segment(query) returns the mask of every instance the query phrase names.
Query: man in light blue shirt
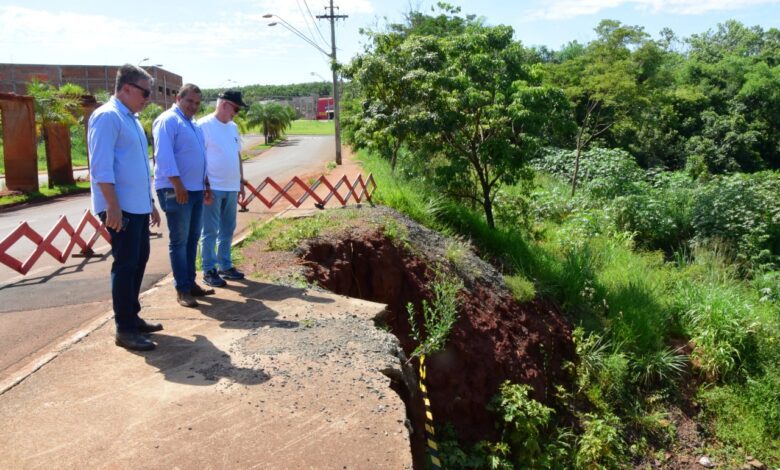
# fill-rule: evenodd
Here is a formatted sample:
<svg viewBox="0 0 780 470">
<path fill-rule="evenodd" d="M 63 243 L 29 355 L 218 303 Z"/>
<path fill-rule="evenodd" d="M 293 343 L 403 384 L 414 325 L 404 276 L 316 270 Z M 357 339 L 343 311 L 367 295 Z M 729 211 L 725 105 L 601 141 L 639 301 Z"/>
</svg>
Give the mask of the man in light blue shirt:
<svg viewBox="0 0 780 470">
<path fill-rule="evenodd" d="M 187 307 L 196 307 L 198 303 L 193 296 L 204 296 L 215 291 L 206 291 L 195 283 L 196 273 L 195 269 L 198 241 L 201 233 L 206 171 L 206 160 L 203 133 L 193 118 L 201 103 L 201 90 L 194 84 L 184 84 L 176 96 L 176 104 L 161 114 L 153 123 L 155 163 L 155 187 L 160 205 L 166 216 L 169 232 L 169 252 L 178 304 Z"/>
<path fill-rule="evenodd" d="M 110 234 L 113 260 L 111 271 L 112 301 L 117 331 L 116 345 L 133 350 L 152 350 L 156 345 L 145 335 L 162 329 L 162 325 L 148 323 L 139 317 L 140 309 L 139 294 L 150 250 L 149 225 L 159 225 L 160 219 L 153 200 L 147 150 L 148 144 L 142 127 L 136 115 L 147 105 L 151 91 L 151 76 L 139 67 L 125 63 L 117 72 L 114 95 L 91 115 L 87 139 L 90 159 L 92 205 L 94 211 L 104 223 Z"/>
</svg>

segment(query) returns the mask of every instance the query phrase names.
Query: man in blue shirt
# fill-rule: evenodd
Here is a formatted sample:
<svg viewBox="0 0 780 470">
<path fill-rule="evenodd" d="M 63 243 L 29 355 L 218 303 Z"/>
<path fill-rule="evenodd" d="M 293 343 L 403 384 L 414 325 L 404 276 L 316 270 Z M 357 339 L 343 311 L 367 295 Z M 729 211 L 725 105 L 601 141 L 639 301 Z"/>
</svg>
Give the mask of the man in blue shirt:
<svg viewBox="0 0 780 470">
<path fill-rule="evenodd" d="M 151 76 L 138 66 L 126 64 L 118 68 L 115 85 L 115 94 L 91 115 L 87 137 L 90 161 L 92 206 L 110 233 L 113 260 L 111 271 L 112 300 L 116 329 L 116 345 L 133 350 L 151 350 L 156 346 L 145 334 L 161 330 L 163 325 L 147 323 L 138 316 L 140 309 L 139 294 L 150 249 L 149 225 L 159 225 L 160 219 L 153 199 L 145 133 L 136 115 L 148 104 L 152 82 Z"/>
<path fill-rule="evenodd" d="M 198 307 L 194 296 L 204 296 L 215 291 L 206 291 L 195 283 L 196 273 L 195 269 L 198 241 L 201 233 L 206 171 L 206 160 L 203 133 L 193 118 L 201 105 L 201 90 L 194 84 L 184 84 L 178 92 L 175 104 L 159 116 L 153 124 L 155 163 L 155 187 L 161 208 L 165 212 L 169 231 L 169 253 L 178 303 L 186 307 Z"/>
</svg>

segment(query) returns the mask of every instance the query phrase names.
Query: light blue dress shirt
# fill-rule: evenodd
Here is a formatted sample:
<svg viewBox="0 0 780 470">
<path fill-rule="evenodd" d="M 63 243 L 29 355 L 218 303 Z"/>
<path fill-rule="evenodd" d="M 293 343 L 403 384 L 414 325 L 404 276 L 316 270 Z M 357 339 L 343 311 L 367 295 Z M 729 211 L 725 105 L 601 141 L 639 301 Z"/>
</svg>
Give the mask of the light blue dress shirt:
<svg viewBox="0 0 780 470">
<path fill-rule="evenodd" d="M 152 198 L 151 177 L 147 151 L 148 147 L 146 136 L 139 120 L 121 101 L 112 96 L 109 101 L 94 111 L 89 120 L 88 145 L 90 160 L 92 206 L 95 213 L 103 212 L 109 207 L 97 183 L 113 183 L 121 210 L 135 214 L 148 214 L 152 212 Z"/>
<path fill-rule="evenodd" d="M 187 191 L 203 191 L 205 186 L 206 164 L 205 147 L 203 133 L 195 121 L 186 118 L 176 104 L 161 114 L 153 123 L 153 127 L 155 162 L 155 189 L 174 188 L 169 178 L 178 175 Z"/>
</svg>

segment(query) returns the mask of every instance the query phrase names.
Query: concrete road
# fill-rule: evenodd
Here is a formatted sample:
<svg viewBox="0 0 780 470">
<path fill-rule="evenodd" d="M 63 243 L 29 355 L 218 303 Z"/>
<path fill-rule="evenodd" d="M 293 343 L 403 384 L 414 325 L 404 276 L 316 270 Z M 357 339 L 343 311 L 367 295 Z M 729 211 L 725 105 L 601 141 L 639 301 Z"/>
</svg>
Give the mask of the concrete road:
<svg viewBox="0 0 780 470">
<path fill-rule="evenodd" d="M 23 276 L 4 266 L 0 266 L 0 380 L 31 363 L 37 355 L 111 308 L 109 274 L 111 257 L 108 244 L 100 238 L 95 246 L 96 258 L 72 258 L 61 265 L 45 253 L 27 275 Z M 287 141 L 244 163 L 245 178 L 254 183 L 270 176 L 283 183 L 293 176 L 323 172 L 328 162 L 335 159 L 333 136 L 290 136 Z M 0 239 L 4 238 L 22 221 L 26 221 L 44 237 L 61 215 L 65 215 L 74 228 L 90 205 L 89 195 L 77 195 L 48 203 L 0 214 Z M 145 290 L 171 271 L 167 254 L 167 227 L 163 219 L 162 227 L 153 229 L 151 255 L 144 279 Z M 285 207 L 282 203 L 270 210 L 256 201 L 250 207 L 250 211 L 239 215 L 237 232 L 245 229 L 255 220 L 268 218 Z M 34 250 L 34 244 L 21 242 L 11 254 L 23 260 Z M 263 138 L 254 136 L 245 139 L 244 148 L 252 148 Z M 55 245 L 64 250 L 68 241 L 67 236 L 62 235 L 55 240 Z"/>
</svg>

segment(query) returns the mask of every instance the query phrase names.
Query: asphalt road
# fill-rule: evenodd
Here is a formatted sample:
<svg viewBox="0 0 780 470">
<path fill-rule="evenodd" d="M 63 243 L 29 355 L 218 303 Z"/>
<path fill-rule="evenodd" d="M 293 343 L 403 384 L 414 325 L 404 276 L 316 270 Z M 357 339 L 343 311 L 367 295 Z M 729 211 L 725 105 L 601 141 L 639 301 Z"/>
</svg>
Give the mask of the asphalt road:
<svg viewBox="0 0 780 470">
<path fill-rule="evenodd" d="M 28 274 L 23 276 L 4 266 L 0 266 L 0 381 L 29 363 L 39 354 L 107 311 L 111 309 L 109 273 L 111 258 L 108 244 L 100 238 L 95 247 L 96 256 L 91 258 L 71 258 L 63 265 L 44 253 Z M 290 136 L 287 141 L 244 163 L 244 178 L 255 184 L 269 175 L 283 184 L 294 175 L 300 176 L 324 171 L 327 163 L 335 158 L 333 136 Z M 46 204 L 36 205 L 0 214 L 0 240 L 5 238 L 21 221 L 25 221 L 44 237 L 63 214 L 75 228 L 90 204 L 89 194 L 72 196 Z M 144 278 L 143 289 L 147 289 L 169 273 L 170 267 L 167 252 L 167 227 L 164 219 L 160 227 L 153 229 L 151 255 Z M 250 212 L 239 214 L 237 231 L 241 231 L 254 221 L 268 218 L 283 208 L 282 203 L 270 210 L 256 202 L 249 206 Z M 23 261 L 36 248 L 30 241 L 16 246 L 10 254 Z M 245 149 L 254 146 L 263 138 L 249 135 L 244 142 Z M 64 249 L 68 241 L 67 235 L 61 235 L 53 242 L 60 250 Z M 93 233 L 88 231 L 85 238 Z"/>
</svg>

